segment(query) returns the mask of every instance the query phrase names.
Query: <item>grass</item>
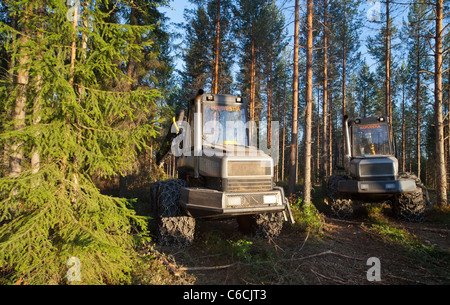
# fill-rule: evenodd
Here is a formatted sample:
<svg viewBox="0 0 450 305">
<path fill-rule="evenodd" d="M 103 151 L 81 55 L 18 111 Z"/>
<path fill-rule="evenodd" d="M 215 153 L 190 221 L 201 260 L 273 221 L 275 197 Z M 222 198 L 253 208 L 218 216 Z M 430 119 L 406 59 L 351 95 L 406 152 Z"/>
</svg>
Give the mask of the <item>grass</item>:
<svg viewBox="0 0 450 305">
<path fill-rule="evenodd" d="M 291 204 L 291 208 L 293 215 L 294 219 L 296 223 L 295 225 L 299 227 L 303 230 L 308 232 L 317 234 L 319 236 L 323 236 L 323 230 L 325 226 L 325 220 L 323 214 L 319 212 L 313 204 L 302 204 L 302 199 L 298 199 Z"/>
<path fill-rule="evenodd" d="M 393 223 L 384 215 L 383 211 L 386 207 L 384 203 L 380 205 L 366 205 L 367 215 L 370 225 L 362 224 L 361 227 L 368 232 L 377 236 L 386 243 L 390 243 L 406 250 L 414 257 L 420 259 L 423 263 L 432 260 L 450 259 L 450 254 L 446 251 L 424 244 L 418 237 L 407 230 L 406 228 Z"/>
</svg>

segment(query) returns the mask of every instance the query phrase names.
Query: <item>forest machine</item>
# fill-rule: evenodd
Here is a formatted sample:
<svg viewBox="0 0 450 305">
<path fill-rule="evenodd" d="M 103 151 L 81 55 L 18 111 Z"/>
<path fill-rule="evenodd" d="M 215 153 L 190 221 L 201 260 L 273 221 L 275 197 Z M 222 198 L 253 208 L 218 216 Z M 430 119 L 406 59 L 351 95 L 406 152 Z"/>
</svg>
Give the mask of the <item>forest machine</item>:
<svg viewBox="0 0 450 305">
<path fill-rule="evenodd" d="M 350 119 L 344 115 L 343 127 L 346 149 L 344 160 L 345 175 L 341 174 L 332 175 L 328 180 L 327 189 L 328 204 L 333 215 L 338 218 L 350 218 L 353 213 L 353 205 L 354 201 L 374 202 L 389 201 L 392 206 L 394 213 L 398 218 L 410 221 L 422 221 L 426 205 L 429 201 L 427 191 L 418 177 L 411 173 L 398 172 L 398 161 L 395 155 L 395 151 L 391 135 L 391 126 L 384 117 L 373 118 Z"/>
<path fill-rule="evenodd" d="M 236 218 L 240 229 L 267 238 L 279 235 L 284 221 L 294 221 L 287 200 L 281 187 L 276 187 L 274 183 L 274 161 L 269 155 L 258 149 L 249 142 L 249 128 L 245 128 L 247 121 L 247 101 L 239 96 L 203 93 L 200 89 L 195 98 L 190 101 L 186 117 L 182 111 L 174 122 L 177 133 L 169 133 L 156 159 L 161 161 L 168 152 L 168 147 L 172 146 L 172 152 L 179 150 L 183 152 L 177 159 L 178 179 L 170 179 L 153 183 L 151 187 L 151 208 L 156 220 L 156 229 L 159 245 L 186 246 L 193 242 L 196 218 L 217 219 Z M 241 126 L 241 128 L 228 128 L 227 122 L 235 123 L 234 127 Z"/>
</svg>

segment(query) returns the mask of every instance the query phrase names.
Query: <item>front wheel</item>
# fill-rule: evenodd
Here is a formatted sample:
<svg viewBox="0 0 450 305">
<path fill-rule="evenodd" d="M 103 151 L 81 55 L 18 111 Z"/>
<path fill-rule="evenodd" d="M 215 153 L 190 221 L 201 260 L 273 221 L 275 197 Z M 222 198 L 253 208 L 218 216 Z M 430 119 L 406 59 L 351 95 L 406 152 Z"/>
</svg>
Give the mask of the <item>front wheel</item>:
<svg viewBox="0 0 450 305">
<path fill-rule="evenodd" d="M 345 220 L 351 219 L 353 216 L 353 204 L 351 199 L 337 198 L 339 199 L 330 199 L 329 203 L 332 216 L 335 218 Z"/>
<path fill-rule="evenodd" d="M 345 175 L 334 175 L 329 178 L 327 186 L 327 190 L 328 204 L 330 208 L 331 216 L 338 219 L 351 219 L 353 216 L 353 203 L 351 199 L 345 198 L 344 194 L 340 193 L 338 189 L 339 182 L 349 180 L 349 178 Z"/>
<path fill-rule="evenodd" d="M 417 190 L 413 192 L 396 194 L 394 198 L 393 205 L 393 213 L 398 219 L 413 222 L 421 222 L 424 218 L 426 207 L 429 202 L 427 189 L 425 187 L 417 176 L 411 173 L 403 172 L 399 174 L 399 179 L 403 180 L 406 179 L 410 180 L 414 180 L 417 187 Z"/>
<path fill-rule="evenodd" d="M 181 188 L 187 185 L 184 180 L 176 179 L 167 180 L 155 183 L 152 187 L 153 209 L 156 220 L 156 226 L 157 240 L 160 245 L 164 245 L 176 247 L 183 247 L 191 245 L 194 239 L 195 227 L 195 219 L 187 215 L 180 207 L 178 203 L 180 195 Z"/>
<path fill-rule="evenodd" d="M 393 204 L 393 210 L 394 214 L 398 219 L 413 222 L 421 222 L 424 218 L 426 203 L 423 194 L 422 189 L 418 189 L 417 191 L 410 193 L 401 193 L 396 195 Z"/>
</svg>

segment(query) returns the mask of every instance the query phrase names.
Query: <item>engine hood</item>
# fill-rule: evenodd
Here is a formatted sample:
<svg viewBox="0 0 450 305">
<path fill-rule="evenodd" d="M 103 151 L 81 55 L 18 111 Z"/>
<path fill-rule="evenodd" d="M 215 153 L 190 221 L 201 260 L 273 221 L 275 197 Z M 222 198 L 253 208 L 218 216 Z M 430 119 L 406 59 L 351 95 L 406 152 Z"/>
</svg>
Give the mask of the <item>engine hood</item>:
<svg viewBox="0 0 450 305">
<path fill-rule="evenodd" d="M 398 161 L 395 157 L 391 156 L 385 156 L 381 157 L 357 158 L 353 158 L 350 162 L 350 175 L 355 178 L 359 179 L 368 180 L 373 179 L 392 178 L 398 176 Z"/>
</svg>

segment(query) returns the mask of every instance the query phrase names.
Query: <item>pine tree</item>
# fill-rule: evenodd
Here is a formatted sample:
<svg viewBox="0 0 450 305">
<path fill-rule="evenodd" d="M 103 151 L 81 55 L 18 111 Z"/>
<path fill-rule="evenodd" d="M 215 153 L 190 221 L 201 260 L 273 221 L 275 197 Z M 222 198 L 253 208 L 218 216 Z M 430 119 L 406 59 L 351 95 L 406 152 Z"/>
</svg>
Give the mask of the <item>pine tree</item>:
<svg viewBox="0 0 450 305">
<path fill-rule="evenodd" d="M 426 109 L 425 107 L 428 103 L 428 90 L 427 88 L 429 76 L 423 72 L 430 70 L 432 62 L 428 55 L 428 43 L 424 38 L 428 27 L 427 6 L 423 3 L 416 1 L 411 4 L 410 10 L 408 16 L 407 34 L 409 38 L 407 43 L 408 49 L 408 82 L 410 89 L 410 97 L 414 100 L 416 119 L 416 139 L 417 175 L 421 178 L 421 161 L 422 129 L 423 115 Z"/>
<path fill-rule="evenodd" d="M 212 1 L 192 1 L 197 7 L 191 10 L 186 10 L 185 15 L 187 22 L 183 27 L 186 33 L 183 57 L 185 65 L 184 70 L 181 74 L 182 78 L 183 95 L 187 99 L 194 95 L 199 89 L 203 89 L 221 93 L 229 94 L 233 92 L 233 79 L 231 71 L 231 67 L 235 59 L 233 50 L 235 49 L 233 40 L 232 15 L 233 6 L 230 0 L 216 0 Z"/>
<path fill-rule="evenodd" d="M 357 55 L 357 51 L 359 47 L 359 35 L 358 31 L 360 26 L 359 13 L 357 8 L 360 2 L 359 0 L 341 0 L 330 3 L 330 13 L 333 17 L 333 22 L 330 26 L 330 33 L 332 33 L 333 52 L 335 57 L 335 68 L 338 69 L 339 84 L 337 88 L 340 89 L 336 95 L 340 97 L 341 103 L 341 113 L 338 117 L 338 122 L 343 122 L 343 116 L 346 115 L 349 110 L 347 106 L 347 87 L 348 75 L 352 74 L 352 68 L 356 66 Z M 345 142 L 343 133 L 341 132 L 342 137 L 341 142 Z M 345 151 L 345 145 L 341 145 L 342 149 Z M 341 156 L 344 157 L 344 152 Z"/>
<path fill-rule="evenodd" d="M 288 193 L 292 196 L 295 192 L 295 187 L 297 170 L 298 146 L 298 115 L 299 93 L 299 22 L 300 24 L 299 15 L 299 0 L 295 0 L 295 12 L 294 35 L 293 76 L 293 87 L 292 92 L 293 96 L 292 101 L 292 117 L 291 140 L 291 145 L 289 165 L 289 189 Z"/>
<path fill-rule="evenodd" d="M 381 14 L 382 20 L 382 25 L 379 30 L 378 34 L 373 37 L 368 37 L 366 45 L 369 53 L 377 63 L 376 72 L 376 84 L 378 84 L 376 94 L 379 106 L 383 105 L 384 110 L 384 114 L 391 123 L 393 127 L 394 131 L 397 122 L 393 121 L 393 102 L 392 98 L 395 94 L 396 87 L 392 85 L 391 75 L 394 75 L 397 68 L 397 66 L 392 55 L 398 47 L 397 45 L 393 45 L 392 41 L 396 39 L 398 34 L 398 30 L 393 21 L 392 14 L 393 9 L 392 8 L 387 0 L 384 14 Z"/>
<path fill-rule="evenodd" d="M 360 117 L 380 116 L 384 112 L 377 110 L 374 98 L 375 90 L 375 77 L 374 73 L 370 71 L 369 65 L 365 61 L 358 74 L 357 85 L 356 90 L 357 98 L 359 102 L 358 109 L 358 113 Z"/>
<path fill-rule="evenodd" d="M 434 7 L 435 21 L 435 36 L 434 55 L 435 59 L 434 66 L 434 87 L 435 101 L 434 105 L 435 109 L 436 146 L 437 190 L 437 205 L 446 206 L 448 205 L 447 192 L 447 172 L 445 164 L 444 140 L 443 95 L 442 79 L 443 63 L 443 39 L 444 35 L 443 26 L 444 12 L 443 14 L 444 6 L 444 0 L 436 0 Z"/>
<path fill-rule="evenodd" d="M 313 0 L 307 0 L 307 35 L 306 58 L 306 91 L 305 126 L 305 139 L 304 162 L 304 179 L 303 200 L 306 205 L 311 204 L 311 170 L 312 172 L 311 163 L 311 143 L 312 121 L 312 108 L 313 98 L 312 94 L 313 84 L 312 66 L 313 54 Z"/>
<path fill-rule="evenodd" d="M 284 18 L 276 6 L 273 1 L 261 0 L 254 1 L 248 0 L 241 0 L 237 2 L 236 10 L 234 14 L 237 21 L 236 30 L 240 48 L 240 57 L 239 64 L 240 70 L 237 78 L 238 88 L 244 97 L 246 97 L 249 103 L 249 116 L 250 120 L 258 121 L 261 115 L 264 103 L 264 98 L 263 96 L 267 81 L 263 71 L 266 69 L 273 70 L 273 66 L 274 56 L 265 66 L 265 61 L 270 54 L 278 45 L 282 46 L 283 36 L 282 29 L 284 26 Z"/>
</svg>

